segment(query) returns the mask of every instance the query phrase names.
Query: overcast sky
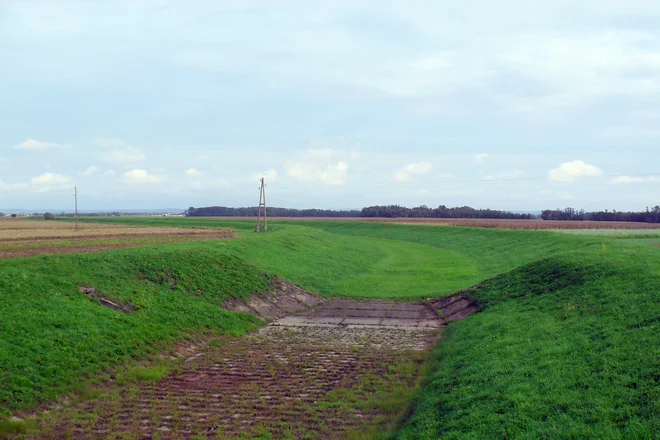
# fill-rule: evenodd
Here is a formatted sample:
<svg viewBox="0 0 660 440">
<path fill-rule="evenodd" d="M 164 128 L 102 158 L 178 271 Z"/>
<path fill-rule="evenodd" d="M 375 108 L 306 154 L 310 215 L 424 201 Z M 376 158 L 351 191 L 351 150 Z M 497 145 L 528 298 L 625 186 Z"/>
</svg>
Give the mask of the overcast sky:
<svg viewBox="0 0 660 440">
<path fill-rule="evenodd" d="M 377 204 L 470 206 L 522 210 L 564 207 L 630 210 L 660 204 L 660 173 L 660 131 L 660 3 L 655 0 L 579 0 L 293 1 L 139 1 L 0 0 L 0 208 L 71 208 L 74 184 L 80 188 L 81 209 L 153 208 L 219 205 L 240 206 L 257 204 L 259 176 L 267 178 L 269 204 L 286 207 L 355 208 Z"/>
</svg>

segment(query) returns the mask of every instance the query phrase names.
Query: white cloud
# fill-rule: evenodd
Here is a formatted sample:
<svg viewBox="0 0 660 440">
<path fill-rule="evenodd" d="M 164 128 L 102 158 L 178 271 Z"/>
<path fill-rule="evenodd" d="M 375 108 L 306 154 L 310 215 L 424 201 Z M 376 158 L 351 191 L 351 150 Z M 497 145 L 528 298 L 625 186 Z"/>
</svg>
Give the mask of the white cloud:
<svg viewBox="0 0 660 440">
<path fill-rule="evenodd" d="M 255 181 L 259 181 L 262 177 L 264 178 L 266 182 L 274 182 L 278 179 L 278 174 L 276 170 L 275 169 L 271 169 L 264 172 L 258 173 L 254 173 L 251 178 L 251 180 Z"/>
<path fill-rule="evenodd" d="M 595 166 L 588 164 L 581 160 L 574 160 L 576 161 L 562 163 L 558 168 L 550 170 L 548 173 L 548 178 L 552 180 L 559 181 L 571 182 L 577 179 L 585 177 L 595 177 L 600 176 L 603 174 L 602 170 Z"/>
<path fill-rule="evenodd" d="M 105 162 L 114 163 L 125 165 L 129 166 L 145 159 L 145 155 L 138 149 L 134 147 L 127 147 L 122 149 L 117 149 L 106 152 L 102 154 L 102 158 Z"/>
<path fill-rule="evenodd" d="M 656 176 L 640 177 L 630 176 L 626 175 L 622 175 L 615 178 L 610 183 L 617 184 L 625 184 L 642 183 L 655 182 L 660 180 Z"/>
<path fill-rule="evenodd" d="M 200 171 L 195 168 L 190 168 L 186 170 L 185 173 L 188 176 L 197 176 L 201 175 L 201 171 Z"/>
<path fill-rule="evenodd" d="M 411 174 L 398 170 L 393 173 L 393 178 L 395 181 L 402 182 L 407 182 L 412 180 Z"/>
<path fill-rule="evenodd" d="M 62 184 L 70 183 L 71 179 L 69 177 L 48 172 L 36 177 L 31 179 L 31 183 L 35 185 L 43 185 Z"/>
<path fill-rule="evenodd" d="M 296 160 L 285 164 L 287 175 L 297 180 L 311 182 L 320 182 L 327 185 L 334 186 L 340 186 L 345 184 L 347 179 L 349 166 L 347 160 L 351 158 L 356 158 L 356 154 L 324 148 L 325 149 L 308 149 L 304 154 L 299 154 Z"/>
<path fill-rule="evenodd" d="M 512 169 L 514 170 L 505 171 L 494 174 L 484 176 L 482 180 L 488 181 L 507 180 L 511 180 L 516 179 L 523 175 L 523 171 L 518 169 Z"/>
<path fill-rule="evenodd" d="M 407 182 L 412 180 L 412 174 L 421 174 L 428 173 L 432 167 L 431 163 L 424 161 L 416 163 L 413 163 L 399 169 L 394 172 L 393 177 L 394 180 L 400 182 Z"/>
<path fill-rule="evenodd" d="M 491 156 L 489 154 L 485 153 L 479 153 L 481 154 L 477 154 L 474 158 L 475 161 L 480 163 L 489 160 Z"/>
<path fill-rule="evenodd" d="M 0 190 L 18 190 L 25 189 L 29 186 L 28 185 L 24 183 L 16 183 L 10 184 L 4 183 L 1 178 L 0 181 Z"/>
<path fill-rule="evenodd" d="M 15 148 L 22 150 L 31 151 L 41 151 L 51 149 L 67 147 L 69 145 L 52 142 L 46 142 L 35 140 L 37 139 L 29 138 L 19 144 L 15 145 Z"/>
<path fill-rule="evenodd" d="M 341 161 L 334 164 L 329 164 L 324 166 L 320 166 L 316 164 L 306 163 L 291 163 L 286 166 L 288 175 L 295 179 L 303 181 L 319 181 L 327 185 L 336 186 L 345 185 L 349 167 L 347 163 Z"/>
<path fill-rule="evenodd" d="M 111 170 L 106 170 L 103 174 L 104 176 L 108 176 L 108 177 L 116 175 L 116 172 L 114 170 L 110 169 Z"/>
<path fill-rule="evenodd" d="M 99 171 L 98 167 L 94 166 L 89 166 L 86 170 L 80 173 L 80 175 L 85 176 L 90 176 L 94 174 Z"/>
<path fill-rule="evenodd" d="M 150 174 L 147 170 L 141 169 L 134 169 L 129 171 L 124 174 L 124 181 L 128 183 L 142 184 L 146 184 L 157 183 L 163 179 Z"/>
</svg>

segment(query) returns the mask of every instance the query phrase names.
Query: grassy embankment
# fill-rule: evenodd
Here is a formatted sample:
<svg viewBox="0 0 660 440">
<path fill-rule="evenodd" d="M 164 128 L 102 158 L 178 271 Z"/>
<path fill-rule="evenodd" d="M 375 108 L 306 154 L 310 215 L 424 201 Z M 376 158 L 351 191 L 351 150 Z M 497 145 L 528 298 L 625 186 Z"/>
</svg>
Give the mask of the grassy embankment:
<svg viewBox="0 0 660 440">
<path fill-rule="evenodd" d="M 432 372 L 416 398 L 413 415 L 395 436 L 402 439 L 438 438 L 657 438 L 660 434 L 660 315 L 660 250 L 650 246 L 643 236 L 625 234 L 620 237 L 576 237 L 555 233 L 412 227 L 408 226 L 307 223 L 311 227 L 360 240 L 364 237 L 418 243 L 450 250 L 470 259 L 477 273 L 462 279 L 466 283 L 496 276 L 482 283 L 472 294 L 484 308 L 482 312 L 450 327 L 435 351 Z M 436 292 L 443 291 L 443 280 L 439 278 Z M 259 261 L 260 255 L 251 255 L 253 261 Z"/>
<path fill-rule="evenodd" d="M 371 224 L 307 223 L 303 225 L 273 225 L 271 234 L 243 234 L 241 238 L 220 244 L 185 245 L 217 256 L 235 255 L 259 267 L 327 295 L 350 294 L 360 296 L 425 297 L 453 292 L 484 282 L 472 295 L 483 305 L 483 312 L 450 327 L 437 349 L 431 375 L 415 400 L 415 412 L 398 434 L 398 438 L 496 438 L 507 437 L 540 438 L 651 438 L 659 432 L 660 341 L 656 336 L 660 322 L 660 256 L 658 248 L 601 237 L 585 237 L 546 232 L 510 231 Z M 247 232 L 253 224 L 199 219 L 121 219 L 134 224 L 203 227 L 231 226 Z M 148 251 L 158 255 L 157 247 L 123 252 L 125 256 Z"/>
<path fill-rule="evenodd" d="M 481 250 L 482 273 L 499 270 L 500 275 L 483 283 L 471 294 L 483 307 L 482 312 L 450 327 L 435 351 L 431 375 L 416 398 L 414 414 L 396 435 L 398 439 L 472 438 L 618 438 L 651 439 L 660 437 L 660 302 L 660 249 L 649 246 L 655 235 L 639 232 L 586 238 L 583 242 L 558 241 L 551 244 L 551 237 L 536 234 L 529 240 L 516 240 L 517 232 L 507 238 L 506 231 L 472 231 L 474 241 L 466 238 L 459 240 L 468 248 Z M 434 232 L 412 228 L 395 229 L 382 225 L 371 227 L 323 224 L 318 226 L 335 233 L 376 236 L 442 246 L 453 241 L 448 237 L 462 235 L 465 231 L 439 229 Z M 540 258 L 510 271 L 505 267 L 528 259 L 533 253 Z"/>
<path fill-rule="evenodd" d="M 191 334 L 210 333 L 241 334 L 258 325 L 257 319 L 224 311 L 217 305 L 231 297 L 247 297 L 251 292 L 265 290 L 271 278 L 258 269 L 233 256 L 206 248 L 186 244 L 166 247 L 150 247 L 97 254 L 54 256 L 0 261 L 0 418 L 11 410 L 29 407 L 74 388 L 81 378 L 92 375 L 127 360 L 143 357 Z M 79 286 L 94 286 L 101 295 L 121 304 L 131 304 L 138 309 L 133 313 L 126 314 L 101 306 L 78 291 Z"/>
<path fill-rule="evenodd" d="M 381 297 L 415 299 L 447 295 L 473 286 L 491 277 L 552 254 L 576 251 L 583 248 L 599 248 L 603 239 L 532 231 L 485 229 L 454 227 L 428 227 L 392 224 L 319 222 L 305 221 L 298 224 L 288 222 L 271 225 L 271 232 L 264 234 L 250 233 L 254 225 L 251 221 L 236 221 L 188 218 L 111 218 L 107 219 L 88 219 L 95 222 L 130 225 L 211 228 L 225 227 L 240 230 L 241 238 L 226 243 L 227 250 L 262 269 L 327 296 Z"/>
</svg>

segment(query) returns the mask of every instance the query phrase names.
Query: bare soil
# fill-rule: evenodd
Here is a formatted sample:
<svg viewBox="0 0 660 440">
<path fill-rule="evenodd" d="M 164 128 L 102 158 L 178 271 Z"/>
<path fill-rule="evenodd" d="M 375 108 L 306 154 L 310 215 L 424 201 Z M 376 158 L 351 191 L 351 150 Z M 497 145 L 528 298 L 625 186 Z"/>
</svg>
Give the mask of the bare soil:
<svg viewBox="0 0 660 440">
<path fill-rule="evenodd" d="M 159 233 L 148 232 L 125 234 L 117 234 L 115 230 L 112 234 L 81 235 L 63 238 L 59 237 L 37 237 L 29 239 L 23 239 L 0 237 L 0 259 L 38 256 L 43 255 L 97 252 L 121 248 L 136 247 L 154 244 L 160 244 L 191 241 L 216 240 L 235 238 L 235 232 L 227 230 L 193 230 L 180 229 L 166 233 Z"/>
</svg>

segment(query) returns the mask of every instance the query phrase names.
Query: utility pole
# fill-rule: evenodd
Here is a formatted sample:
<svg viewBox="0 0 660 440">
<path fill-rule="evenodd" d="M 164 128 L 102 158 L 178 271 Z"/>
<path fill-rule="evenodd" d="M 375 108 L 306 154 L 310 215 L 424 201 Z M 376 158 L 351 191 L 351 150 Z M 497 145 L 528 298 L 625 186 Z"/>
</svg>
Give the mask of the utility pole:
<svg viewBox="0 0 660 440">
<path fill-rule="evenodd" d="M 268 232 L 267 216 L 266 195 L 265 187 L 266 187 L 264 179 L 265 178 L 261 178 L 260 193 L 258 209 L 258 217 L 256 226 L 255 231 L 260 233 L 261 227 L 261 210 L 263 206 L 264 229 L 264 232 Z"/>
<path fill-rule="evenodd" d="M 75 229 L 77 232 L 78 228 L 78 193 L 77 186 L 74 186 L 74 190 L 75 208 Z"/>
</svg>

